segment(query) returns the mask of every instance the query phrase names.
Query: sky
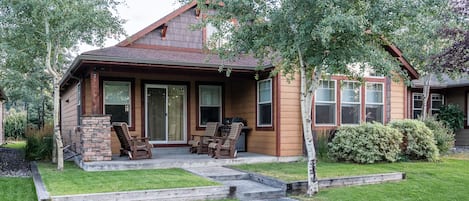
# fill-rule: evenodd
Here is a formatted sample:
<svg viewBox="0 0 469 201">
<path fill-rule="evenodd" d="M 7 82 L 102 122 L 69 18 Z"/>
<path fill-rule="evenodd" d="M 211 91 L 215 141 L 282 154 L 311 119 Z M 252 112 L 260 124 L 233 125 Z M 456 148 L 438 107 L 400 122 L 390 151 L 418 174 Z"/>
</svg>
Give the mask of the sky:
<svg viewBox="0 0 469 201">
<path fill-rule="evenodd" d="M 122 19 L 126 20 L 125 24 L 122 25 L 128 36 L 132 35 L 173 11 L 181 6 L 174 0 L 125 0 L 125 5 L 121 5 L 117 8 L 118 14 Z M 78 54 L 81 54 L 83 52 L 99 48 L 100 47 L 85 45 L 80 45 L 79 48 Z M 116 40 L 112 39 L 107 40 L 104 47 L 112 46 L 125 39 L 123 36 L 120 40 Z"/>
</svg>

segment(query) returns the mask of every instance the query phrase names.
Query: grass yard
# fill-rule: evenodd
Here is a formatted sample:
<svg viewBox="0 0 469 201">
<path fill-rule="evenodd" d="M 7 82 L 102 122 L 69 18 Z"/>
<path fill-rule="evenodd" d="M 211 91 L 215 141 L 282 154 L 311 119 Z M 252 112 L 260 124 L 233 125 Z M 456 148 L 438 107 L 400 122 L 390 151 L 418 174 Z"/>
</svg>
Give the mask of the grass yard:
<svg viewBox="0 0 469 201">
<path fill-rule="evenodd" d="M 10 141 L 12 142 L 8 142 L 8 144 L 5 144 L 0 147 L 8 148 L 19 149 L 24 149 L 26 145 L 26 141 Z"/>
<path fill-rule="evenodd" d="M 192 174 L 184 170 L 175 168 L 171 169 L 143 170 L 119 171 L 93 172 L 87 172 L 80 169 L 72 163 L 66 162 L 63 173 L 56 171 L 56 165 L 47 163 L 38 163 L 40 173 L 48 191 L 52 195 L 66 195 L 92 193 L 112 192 L 157 189 L 161 189 L 205 186 L 221 185 L 220 184 Z"/>
<path fill-rule="evenodd" d="M 0 177 L 0 200 L 16 201 L 37 200 L 34 184 L 32 179 L 30 178 L 24 178 L 4 177 Z"/>
<path fill-rule="evenodd" d="M 395 172 L 406 172 L 408 178 L 404 181 L 400 182 L 361 186 L 326 189 L 322 189 L 317 195 L 312 198 L 302 196 L 294 197 L 303 200 L 377 200 L 465 200 L 469 200 L 469 194 L 467 188 L 469 185 L 469 161 L 467 155 L 458 155 L 456 158 L 452 156 L 445 158 L 440 162 L 433 163 L 429 162 L 416 162 L 373 164 L 362 165 L 356 164 L 333 163 L 323 162 L 318 163 L 318 174 L 319 178 L 364 174 Z M 306 162 L 299 162 L 297 163 L 271 164 L 260 164 L 236 166 L 236 168 L 256 172 L 289 181 L 299 179 L 306 180 Z"/>
</svg>

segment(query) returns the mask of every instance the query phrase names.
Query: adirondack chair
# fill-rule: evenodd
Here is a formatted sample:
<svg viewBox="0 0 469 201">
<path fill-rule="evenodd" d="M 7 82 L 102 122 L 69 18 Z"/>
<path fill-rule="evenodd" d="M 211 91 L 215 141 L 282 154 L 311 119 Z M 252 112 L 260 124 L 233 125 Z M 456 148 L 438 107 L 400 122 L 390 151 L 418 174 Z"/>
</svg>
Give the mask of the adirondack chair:
<svg viewBox="0 0 469 201">
<path fill-rule="evenodd" d="M 215 158 L 217 159 L 223 156 L 226 156 L 230 158 L 235 158 L 237 155 L 236 144 L 240 135 L 241 131 L 243 127 L 243 123 L 238 122 L 236 123 L 232 123 L 231 128 L 229 134 L 226 138 L 217 138 L 216 137 L 215 142 L 210 143 L 208 146 L 208 151 L 210 156 Z"/>
<path fill-rule="evenodd" d="M 208 153 L 208 145 L 210 141 L 210 139 L 213 139 L 215 135 L 218 131 L 219 123 L 217 122 L 207 122 L 205 132 L 201 135 L 192 134 L 192 138 L 188 143 L 190 146 L 189 150 L 191 153 L 206 154 Z"/>
<path fill-rule="evenodd" d="M 152 152 L 151 150 L 152 146 L 149 142 L 149 138 L 143 138 L 130 136 L 127 123 L 123 122 L 114 122 L 112 125 L 121 145 L 120 152 L 121 156 L 127 154 L 130 160 L 141 159 L 152 159 Z"/>
</svg>

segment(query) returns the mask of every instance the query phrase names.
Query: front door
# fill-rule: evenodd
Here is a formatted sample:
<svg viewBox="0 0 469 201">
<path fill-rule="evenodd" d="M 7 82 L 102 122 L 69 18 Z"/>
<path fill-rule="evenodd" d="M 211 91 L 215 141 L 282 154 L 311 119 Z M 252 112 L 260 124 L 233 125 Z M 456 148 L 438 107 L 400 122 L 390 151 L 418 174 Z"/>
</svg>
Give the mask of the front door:
<svg viewBox="0 0 469 201">
<path fill-rule="evenodd" d="M 180 85 L 145 85 L 145 93 L 146 101 L 145 99 L 146 123 L 146 136 L 149 137 L 151 142 L 157 144 L 171 144 L 186 143 L 186 113 L 187 109 L 186 98 L 186 86 Z"/>
</svg>

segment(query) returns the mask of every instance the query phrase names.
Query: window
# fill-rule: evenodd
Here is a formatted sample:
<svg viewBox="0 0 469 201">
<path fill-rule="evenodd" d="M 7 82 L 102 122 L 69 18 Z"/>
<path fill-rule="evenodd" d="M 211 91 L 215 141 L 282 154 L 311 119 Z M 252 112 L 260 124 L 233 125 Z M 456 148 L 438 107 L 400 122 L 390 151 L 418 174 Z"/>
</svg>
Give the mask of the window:
<svg viewBox="0 0 469 201">
<path fill-rule="evenodd" d="M 431 114 L 434 115 L 439 113 L 440 109 L 440 108 L 444 103 L 444 98 L 442 94 L 431 94 Z"/>
<path fill-rule="evenodd" d="M 361 95 L 360 90 L 360 82 L 345 81 L 342 83 L 341 94 L 341 123 L 344 124 L 359 124 L 361 115 L 359 114 L 361 113 L 360 106 L 360 99 Z"/>
<path fill-rule="evenodd" d="M 336 92 L 335 87 L 336 85 L 334 81 L 321 80 L 318 88 L 315 95 L 315 120 L 316 124 L 335 125 L 336 121 Z"/>
<path fill-rule="evenodd" d="M 204 128 L 207 122 L 221 122 L 222 110 L 222 87 L 214 85 L 199 85 L 199 126 Z"/>
<path fill-rule="evenodd" d="M 77 102 L 77 125 L 81 125 L 81 118 L 80 120 L 82 111 L 81 96 L 81 83 L 78 83 L 76 87 L 76 94 L 77 98 L 76 96 Z"/>
<path fill-rule="evenodd" d="M 108 114 L 111 115 L 111 122 L 126 122 L 130 127 L 132 124 L 130 113 L 131 107 L 131 82 L 111 81 L 104 81 L 104 95 L 103 99 L 104 107 L 104 114 Z"/>
<path fill-rule="evenodd" d="M 413 93 L 413 104 L 412 108 L 413 114 L 413 118 L 416 119 L 420 117 L 422 113 L 423 103 L 423 94 L 421 93 Z"/>
<path fill-rule="evenodd" d="M 257 93 L 258 91 L 257 98 L 257 126 L 261 127 L 265 127 L 272 126 L 272 81 L 271 79 L 268 79 L 257 82 Z"/>
<path fill-rule="evenodd" d="M 366 122 L 374 122 L 372 121 L 383 123 L 383 108 L 384 104 L 383 97 L 383 84 L 381 83 L 366 83 Z"/>
</svg>

